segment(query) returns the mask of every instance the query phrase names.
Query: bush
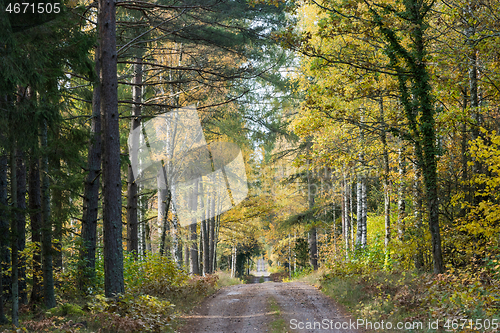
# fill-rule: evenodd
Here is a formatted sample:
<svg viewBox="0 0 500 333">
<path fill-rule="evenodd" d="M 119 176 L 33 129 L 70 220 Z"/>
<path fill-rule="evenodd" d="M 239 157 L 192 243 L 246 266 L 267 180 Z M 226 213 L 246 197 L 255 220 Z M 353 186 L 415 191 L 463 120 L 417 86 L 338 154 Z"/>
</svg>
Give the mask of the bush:
<svg viewBox="0 0 500 333">
<path fill-rule="evenodd" d="M 167 257 L 156 254 L 148 253 L 144 259 L 138 260 L 133 257 L 133 254 L 126 253 L 124 257 L 124 274 L 125 284 L 128 290 L 133 294 L 145 294 L 170 299 L 173 293 L 177 292 L 185 285 L 189 279 L 188 274 L 183 270 L 178 268 L 174 261 Z"/>
<path fill-rule="evenodd" d="M 85 313 L 79 305 L 69 303 L 59 304 L 58 306 L 47 311 L 46 314 L 49 316 L 61 316 L 74 315 L 81 316 L 85 315 Z"/>
<path fill-rule="evenodd" d="M 88 305 L 92 313 L 93 324 L 105 331 L 114 332 L 161 332 L 169 327 L 174 314 L 174 305 L 168 301 L 162 300 L 156 297 L 148 295 L 144 295 L 136 296 L 128 293 L 115 299 L 108 299 L 102 296 L 96 296 L 95 301 Z"/>
</svg>

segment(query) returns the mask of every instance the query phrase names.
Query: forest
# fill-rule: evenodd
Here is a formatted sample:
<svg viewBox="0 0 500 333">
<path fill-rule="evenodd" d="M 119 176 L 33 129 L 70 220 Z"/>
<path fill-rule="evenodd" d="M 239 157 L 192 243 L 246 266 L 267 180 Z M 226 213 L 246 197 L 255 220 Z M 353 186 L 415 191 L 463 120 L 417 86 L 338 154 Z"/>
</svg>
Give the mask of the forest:
<svg viewBox="0 0 500 333">
<path fill-rule="evenodd" d="M 112 332 L 173 332 L 178 326 L 181 315 L 222 286 L 246 279 L 263 258 L 272 274 L 284 281 L 313 281 L 357 318 L 441 321 L 441 330 L 497 332 L 500 309 L 500 2 L 493 0 L 69 0 L 58 2 L 0 0 L 0 324 L 3 331 Z"/>
</svg>

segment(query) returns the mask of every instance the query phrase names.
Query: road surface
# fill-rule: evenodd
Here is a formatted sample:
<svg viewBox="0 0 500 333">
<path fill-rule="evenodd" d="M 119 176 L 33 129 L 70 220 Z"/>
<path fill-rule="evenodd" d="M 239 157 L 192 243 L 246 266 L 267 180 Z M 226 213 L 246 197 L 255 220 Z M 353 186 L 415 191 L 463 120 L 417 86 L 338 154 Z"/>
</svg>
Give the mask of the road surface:
<svg viewBox="0 0 500 333">
<path fill-rule="evenodd" d="M 280 307 L 280 317 L 284 320 L 286 332 L 327 332 L 360 333 L 354 329 L 345 327 L 356 320 L 344 314 L 332 300 L 324 295 L 314 287 L 299 282 L 287 283 L 266 282 L 262 283 L 238 285 L 223 288 L 202 302 L 198 308 L 191 314 L 184 317 L 186 324 L 177 331 L 181 333 L 207 332 L 212 333 L 229 333 L 270 332 L 270 322 L 277 320 L 274 312 L 270 311 L 269 303 L 271 299 Z M 316 322 L 316 329 L 313 328 Z"/>
</svg>

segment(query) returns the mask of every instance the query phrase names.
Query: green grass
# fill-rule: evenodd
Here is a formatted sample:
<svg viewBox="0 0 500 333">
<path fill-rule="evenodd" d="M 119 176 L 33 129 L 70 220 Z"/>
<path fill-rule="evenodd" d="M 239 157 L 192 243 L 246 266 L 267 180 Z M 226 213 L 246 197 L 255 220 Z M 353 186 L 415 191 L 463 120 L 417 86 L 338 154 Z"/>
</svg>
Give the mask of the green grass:
<svg viewBox="0 0 500 333">
<path fill-rule="evenodd" d="M 230 286 L 233 285 L 243 284 L 243 282 L 240 278 L 231 277 L 230 272 L 226 271 L 221 271 L 216 273 L 217 274 L 219 278 L 217 284 L 218 287 Z"/>
<path fill-rule="evenodd" d="M 274 320 L 269 324 L 270 332 L 273 333 L 283 333 L 287 332 L 285 321 L 281 316 L 281 313 L 280 308 L 276 301 L 274 297 L 270 297 L 267 299 L 268 303 L 268 308 L 271 313 L 272 313 Z"/>
</svg>

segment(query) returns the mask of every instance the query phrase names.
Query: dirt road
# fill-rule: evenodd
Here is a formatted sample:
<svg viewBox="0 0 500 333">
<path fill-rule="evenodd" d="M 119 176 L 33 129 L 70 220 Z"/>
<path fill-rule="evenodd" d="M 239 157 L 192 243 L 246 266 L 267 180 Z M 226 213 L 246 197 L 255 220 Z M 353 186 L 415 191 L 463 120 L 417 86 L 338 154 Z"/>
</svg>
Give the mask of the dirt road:
<svg viewBox="0 0 500 333">
<path fill-rule="evenodd" d="M 283 283 L 267 282 L 262 283 L 239 285 L 223 288 L 207 299 L 190 315 L 185 317 L 187 324 L 177 332 L 183 333 L 206 332 L 238 333 L 261 332 L 271 332 L 270 322 L 276 321 L 276 316 L 270 307 L 270 301 L 279 306 L 280 316 L 284 321 L 286 332 L 329 332 L 358 333 L 358 331 L 348 328 L 350 318 L 342 314 L 335 303 L 315 288 L 306 284 L 296 282 L 292 283 Z"/>
</svg>

